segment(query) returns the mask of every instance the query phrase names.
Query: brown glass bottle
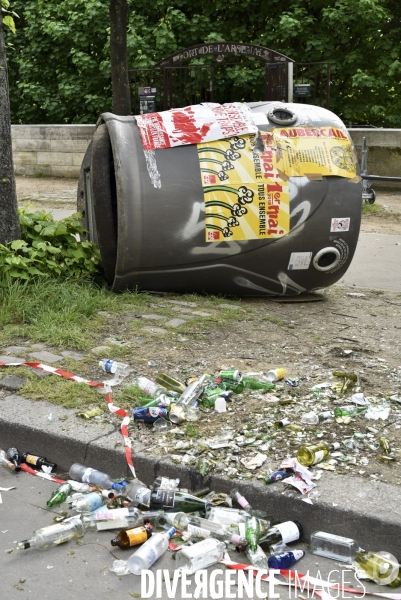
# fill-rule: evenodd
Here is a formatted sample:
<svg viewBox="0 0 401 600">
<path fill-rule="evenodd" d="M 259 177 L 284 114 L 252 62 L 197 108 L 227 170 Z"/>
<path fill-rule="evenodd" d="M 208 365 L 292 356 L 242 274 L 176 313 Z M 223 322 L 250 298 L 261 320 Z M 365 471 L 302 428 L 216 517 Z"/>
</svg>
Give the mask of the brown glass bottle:
<svg viewBox="0 0 401 600">
<path fill-rule="evenodd" d="M 152 530 L 150 526 L 147 525 L 143 526 L 139 526 L 134 528 L 119 532 L 117 536 L 111 541 L 111 545 L 120 547 L 122 549 L 129 549 L 129 548 L 143 543 L 147 541 L 152 534 Z"/>
</svg>

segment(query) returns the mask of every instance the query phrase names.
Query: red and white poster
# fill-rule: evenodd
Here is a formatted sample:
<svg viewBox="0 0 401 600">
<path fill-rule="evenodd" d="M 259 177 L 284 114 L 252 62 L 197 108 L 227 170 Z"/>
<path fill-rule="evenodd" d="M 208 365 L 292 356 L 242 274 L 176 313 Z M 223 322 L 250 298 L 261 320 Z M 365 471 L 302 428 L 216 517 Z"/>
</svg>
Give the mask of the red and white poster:
<svg viewBox="0 0 401 600">
<path fill-rule="evenodd" d="M 253 120 L 251 110 L 244 103 L 231 103 L 222 105 L 215 103 L 205 103 L 167 111 L 134 116 L 139 128 L 144 150 L 153 150 L 212 141 L 250 133 L 257 133 L 257 127 Z"/>
</svg>

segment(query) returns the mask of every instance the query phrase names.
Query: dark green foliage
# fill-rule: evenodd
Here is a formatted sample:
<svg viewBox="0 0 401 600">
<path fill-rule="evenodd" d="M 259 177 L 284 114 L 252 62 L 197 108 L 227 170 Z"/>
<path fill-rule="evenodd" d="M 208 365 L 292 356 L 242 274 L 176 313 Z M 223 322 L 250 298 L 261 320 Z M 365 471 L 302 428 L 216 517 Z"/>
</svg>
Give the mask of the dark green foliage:
<svg viewBox="0 0 401 600">
<path fill-rule="evenodd" d="M 181 48 L 208 41 L 236 41 L 260 44 L 283 53 L 298 62 L 327 61 L 332 64 L 331 107 L 345 122 L 364 123 L 369 122 L 378 126 L 401 127 L 401 101 L 400 96 L 401 64 L 399 54 L 401 35 L 399 0 L 289 0 L 284 4 L 278 0 L 256 3 L 250 0 L 219 0 L 177 1 L 172 5 L 164 0 L 129 0 L 128 55 L 129 68 L 151 66 L 160 59 Z M 111 110 L 109 47 L 108 0 L 15 0 L 13 7 L 21 17 L 16 24 L 18 34 L 12 38 L 15 50 L 9 53 L 12 113 L 13 123 L 94 123 L 100 112 Z M 232 92 L 232 100 L 261 100 L 260 80 L 263 76 L 264 66 L 257 64 L 255 72 L 250 72 L 239 66 L 229 68 L 217 84 Z"/>
<path fill-rule="evenodd" d="M 0 244 L 0 285 L 8 285 L 10 279 L 28 280 L 38 276 L 46 276 L 70 278 L 78 278 L 99 273 L 100 263 L 100 256 L 97 246 L 91 242 L 76 239 L 85 232 L 81 226 L 78 213 L 68 218 L 55 222 L 51 214 L 42 211 L 28 212 L 24 209 L 20 209 L 21 238 L 5 246 Z"/>
</svg>

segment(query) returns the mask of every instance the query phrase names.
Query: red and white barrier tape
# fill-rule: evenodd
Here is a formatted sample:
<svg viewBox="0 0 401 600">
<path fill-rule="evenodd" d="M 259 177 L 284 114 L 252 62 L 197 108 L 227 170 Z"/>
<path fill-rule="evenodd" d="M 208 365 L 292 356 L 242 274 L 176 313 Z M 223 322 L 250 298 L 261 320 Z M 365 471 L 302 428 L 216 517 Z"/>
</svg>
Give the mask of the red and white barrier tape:
<svg viewBox="0 0 401 600">
<path fill-rule="evenodd" d="M 5 366 L 27 366 L 52 373 L 79 383 L 85 383 L 91 387 L 106 387 L 106 397 L 109 409 L 112 413 L 122 417 L 121 431 L 124 441 L 126 461 L 135 479 L 136 474 L 133 462 L 132 453 L 132 445 L 129 437 L 128 426 L 130 422 L 129 414 L 123 409 L 114 406 L 111 394 L 111 388 L 107 383 L 101 382 L 97 383 L 83 378 L 62 370 L 44 364 L 33 362 L 26 362 L 10 363 L 0 362 L 0 367 Z M 32 472 L 33 470 L 23 469 L 28 472 Z M 40 473 L 35 470 L 34 474 L 38 475 Z"/>
<path fill-rule="evenodd" d="M 289 582 L 283 582 L 276 579 L 274 581 L 275 584 L 295 587 L 303 590 L 305 589 L 323 600 L 329 600 L 333 598 L 328 591 L 326 592 L 324 588 L 328 589 L 335 589 L 344 592 L 356 594 L 363 597 L 367 594 L 393 600 L 401 600 L 401 593 L 372 592 L 365 589 L 356 589 L 352 588 L 313 577 L 308 574 L 303 574 L 296 571 L 280 569 L 279 574 L 288 578 Z M 225 565 L 229 568 L 238 571 L 252 571 L 255 578 L 260 570 L 260 569 L 248 564 L 237 563 L 233 561 L 222 558 L 219 562 Z M 265 574 L 261 576 L 261 581 L 272 581 L 272 576 Z"/>
</svg>

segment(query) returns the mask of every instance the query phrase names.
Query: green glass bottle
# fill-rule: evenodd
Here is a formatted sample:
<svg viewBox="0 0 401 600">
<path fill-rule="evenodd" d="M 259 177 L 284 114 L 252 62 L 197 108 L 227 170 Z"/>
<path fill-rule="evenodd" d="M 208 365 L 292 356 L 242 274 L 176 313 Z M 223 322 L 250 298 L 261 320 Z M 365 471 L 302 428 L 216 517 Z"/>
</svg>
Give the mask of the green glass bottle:
<svg viewBox="0 0 401 600">
<path fill-rule="evenodd" d="M 372 580 L 381 585 L 388 585 L 392 587 L 398 587 L 401 585 L 400 566 L 393 556 L 389 553 L 383 552 L 378 553 L 361 551 L 356 554 L 355 561 L 367 574 Z"/>
<path fill-rule="evenodd" d="M 47 502 L 47 506 L 50 507 L 60 504 L 66 501 L 67 497 L 70 495 L 73 490 L 72 485 L 66 481 L 65 483 L 61 484 L 57 489 L 53 491 L 50 498 Z"/>
<path fill-rule="evenodd" d="M 259 519 L 253 516 L 246 518 L 245 525 L 245 536 L 252 551 L 256 551 L 261 533 L 260 524 Z"/>
<path fill-rule="evenodd" d="M 242 393 L 242 392 L 244 388 L 244 385 L 241 380 L 241 382 L 236 381 L 232 380 L 222 379 L 221 382 L 221 387 L 223 387 L 228 390 L 231 390 L 233 393 L 238 394 Z"/>
<path fill-rule="evenodd" d="M 205 515 L 206 506 L 206 502 L 201 498 L 196 497 L 184 492 L 157 489 L 152 491 L 150 495 L 149 506 L 150 510 L 156 510 L 160 509 L 166 512 L 185 512 L 183 513 L 199 512 Z"/>
<path fill-rule="evenodd" d="M 268 390 L 275 389 L 275 385 L 272 383 L 258 379 L 253 377 L 243 376 L 241 382 L 245 388 L 255 390 Z"/>
<path fill-rule="evenodd" d="M 181 394 L 186 388 L 186 387 L 183 383 L 167 374 L 161 373 L 156 377 L 155 382 L 163 386 L 168 390 L 177 392 Z"/>
<path fill-rule="evenodd" d="M 317 444 L 301 446 L 297 453 L 297 459 L 300 464 L 304 466 L 311 466 L 323 461 L 328 457 L 331 451 L 341 448 L 339 443 L 328 444 L 324 442 L 318 442 Z"/>
</svg>

